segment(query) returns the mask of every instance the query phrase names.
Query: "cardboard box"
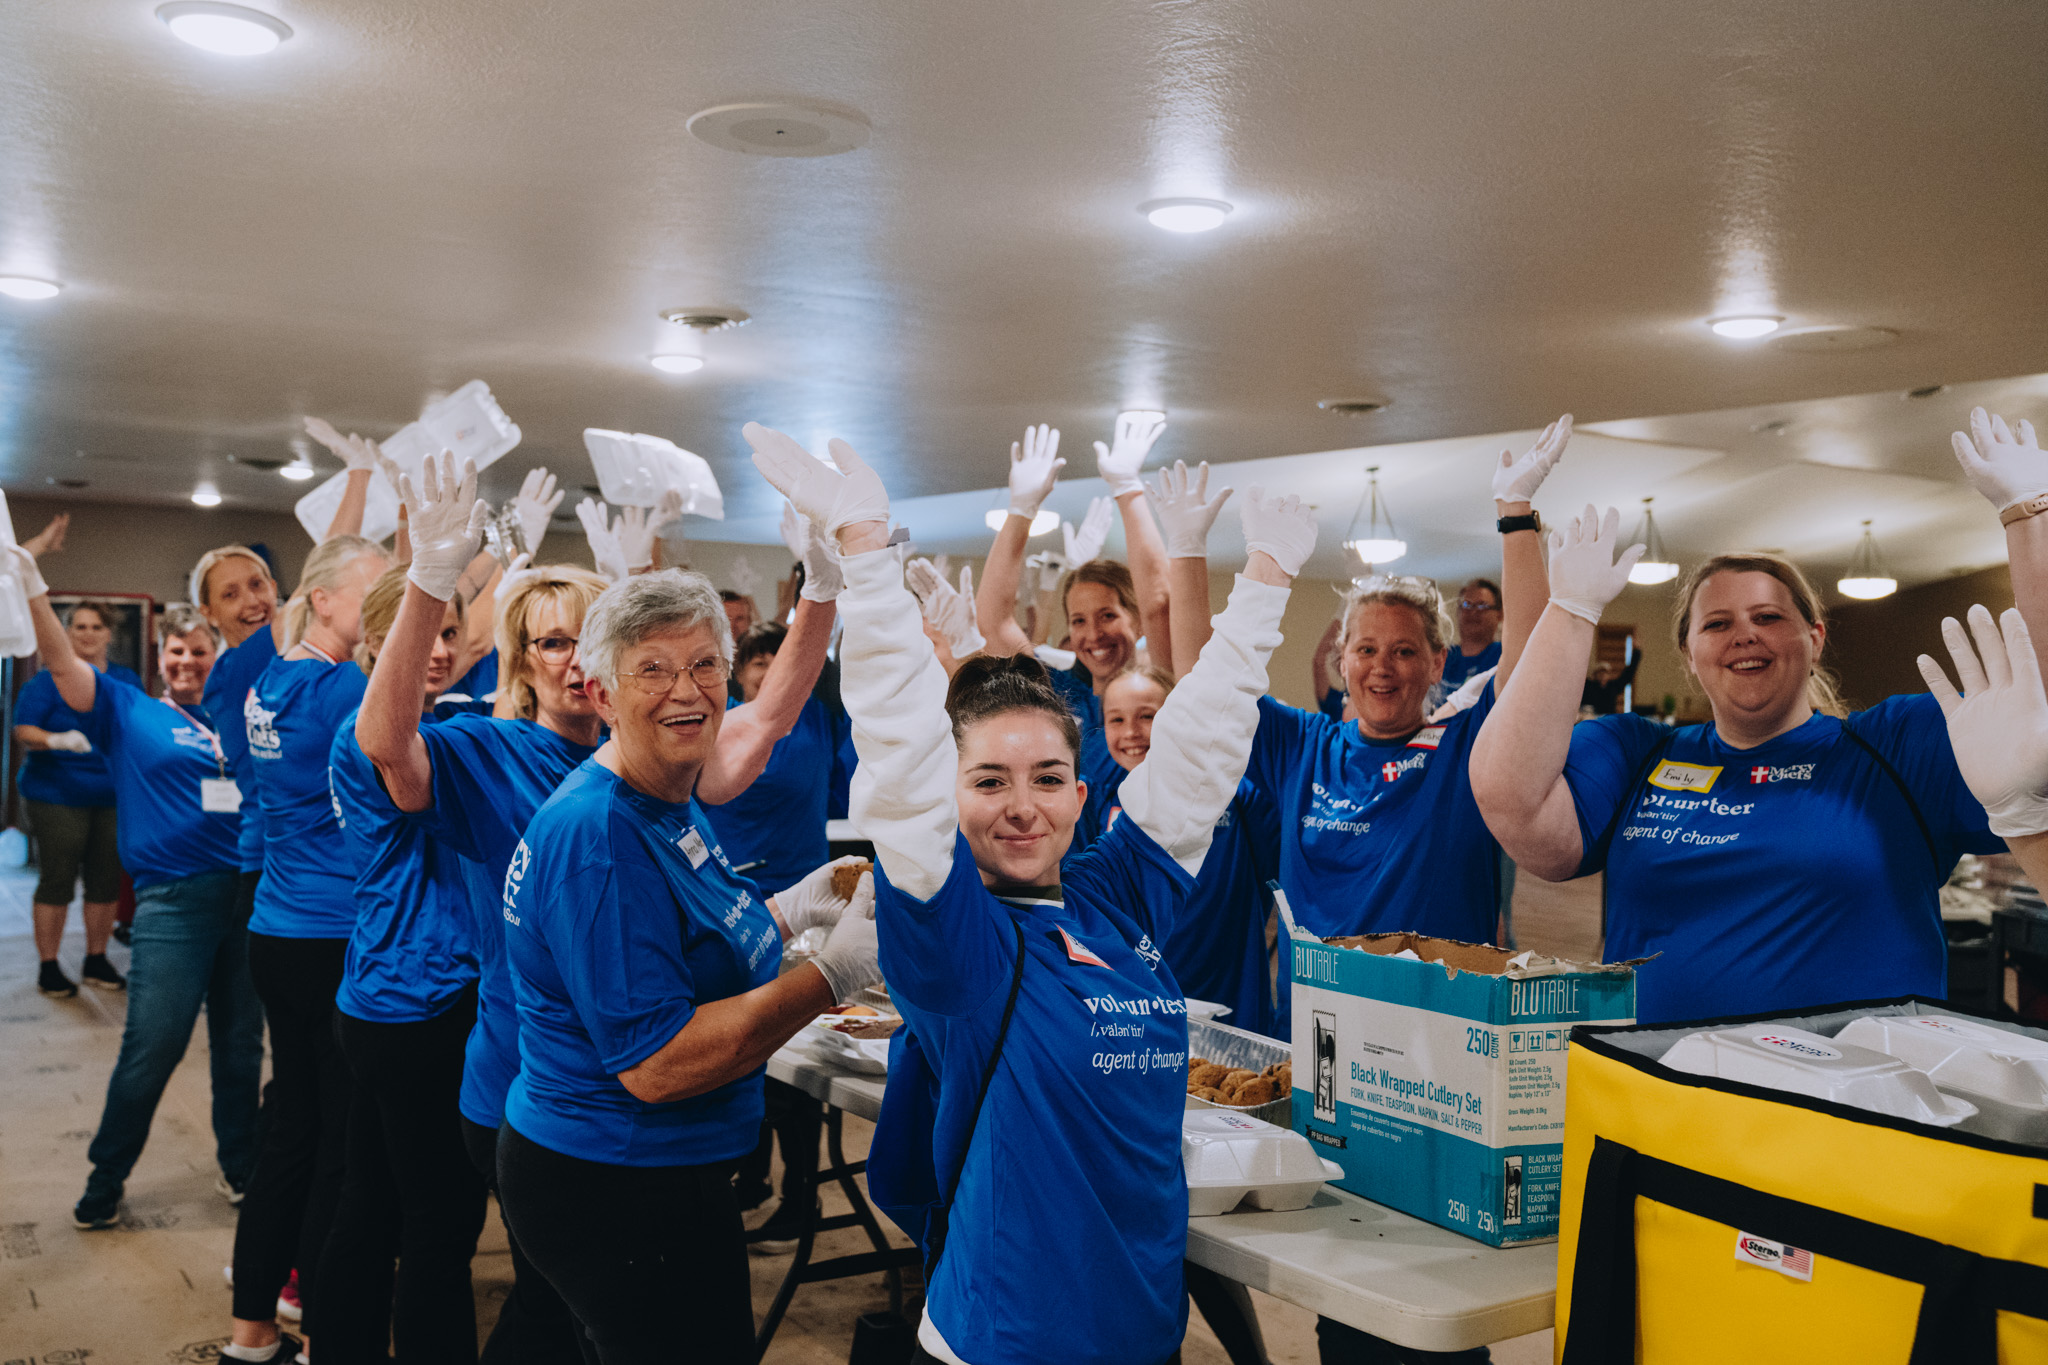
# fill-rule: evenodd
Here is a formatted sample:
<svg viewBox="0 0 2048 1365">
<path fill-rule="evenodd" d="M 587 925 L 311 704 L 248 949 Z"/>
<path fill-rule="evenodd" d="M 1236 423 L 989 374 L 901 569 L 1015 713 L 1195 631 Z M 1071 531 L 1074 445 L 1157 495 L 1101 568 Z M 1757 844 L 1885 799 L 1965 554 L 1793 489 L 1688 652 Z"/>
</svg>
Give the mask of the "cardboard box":
<svg viewBox="0 0 2048 1365">
<path fill-rule="evenodd" d="M 1340 1188 L 1498 1247 L 1557 1237 L 1567 1034 L 1575 1024 L 1634 1020 L 1633 965 L 1589 966 L 1531 954 L 1400 933 L 1320 940 L 1297 931 L 1291 942 L 1295 1128 L 1345 1169 Z"/>
</svg>

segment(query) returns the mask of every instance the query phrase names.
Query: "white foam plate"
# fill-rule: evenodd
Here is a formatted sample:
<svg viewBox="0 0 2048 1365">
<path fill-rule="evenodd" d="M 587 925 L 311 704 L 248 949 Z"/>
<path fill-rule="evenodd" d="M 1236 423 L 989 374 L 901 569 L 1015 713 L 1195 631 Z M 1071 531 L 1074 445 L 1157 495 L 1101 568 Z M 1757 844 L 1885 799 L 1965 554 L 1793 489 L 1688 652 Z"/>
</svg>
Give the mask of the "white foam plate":
<svg viewBox="0 0 2048 1365">
<path fill-rule="evenodd" d="M 1966 1017 L 1931 1015 L 1874 1015 L 1852 1020 L 1835 1040 L 1869 1047 L 1896 1057 L 1929 1075 L 1940 1090 L 1977 1106 L 1978 1116 L 1961 1124 L 1966 1130 L 2011 1141 L 2048 1145 L 2048 1040 L 2008 1031 Z"/>
<path fill-rule="evenodd" d="M 1720 1077 L 1822 1099 L 1940 1127 L 1953 1126 L 1977 1113 L 1975 1105 L 1940 1092 L 1930 1077 L 1896 1057 L 1851 1042 L 1777 1024 L 1761 1023 L 1691 1034 L 1677 1041 L 1662 1059 L 1664 1065 L 1678 1071 Z"/>
<path fill-rule="evenodd" d="M 1341 1166 L 1318 1155 L 1303 1135 L 1253 1117 L 1218 1109 L 1198 1109 L 1183 1113 L 1183 1162 L 1188 1184 L 1191 1216 L 1216 1216 L 1243 1206 L 1258 1210 L 1285 1211 L 1305 1208 L 1323 1184 L 1344 1174 Z"/>
</svg>

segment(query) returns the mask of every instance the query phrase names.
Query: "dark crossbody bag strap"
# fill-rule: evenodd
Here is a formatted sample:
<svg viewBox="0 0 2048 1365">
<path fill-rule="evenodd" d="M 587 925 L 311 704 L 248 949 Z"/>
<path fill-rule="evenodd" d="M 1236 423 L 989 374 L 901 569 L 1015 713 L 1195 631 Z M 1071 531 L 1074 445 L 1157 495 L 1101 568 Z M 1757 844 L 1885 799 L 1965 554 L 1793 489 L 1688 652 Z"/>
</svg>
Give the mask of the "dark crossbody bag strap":
<svg viewBox="0 0 2048 1365">
<path fill-rule="evenodd" d="M 928 1285 L 942 1257 L 949 1230 L 950 1212 L 966 1163 L 966 1152 L 970 1147 L 1003 1050 L 1018 998 L 1027 953 L 1023 926 L 1013 919 L 1013 928 L 1016 934 L 1016 960 L 1005 1006 L 991 1052 L 982 1076 L 959 1168 L 955 1172 L 936 1215 L 941 1232 L 934 1245 L 926 1261 L 926 1281 Z"/>
<path fill-rule="evenodd" d="M 1902 777 L 1882 753 L 1860 735 L 1845 721 L 1842 726 L 1843 733 L 1868 754 L 1895 785 L 1916 822 L 1935 867 L 1937 877 L 1945 879 L 1947 871 L 1941 864 L 1941 858 L 1930 827 L 1918 803 Z"/>
</svg>

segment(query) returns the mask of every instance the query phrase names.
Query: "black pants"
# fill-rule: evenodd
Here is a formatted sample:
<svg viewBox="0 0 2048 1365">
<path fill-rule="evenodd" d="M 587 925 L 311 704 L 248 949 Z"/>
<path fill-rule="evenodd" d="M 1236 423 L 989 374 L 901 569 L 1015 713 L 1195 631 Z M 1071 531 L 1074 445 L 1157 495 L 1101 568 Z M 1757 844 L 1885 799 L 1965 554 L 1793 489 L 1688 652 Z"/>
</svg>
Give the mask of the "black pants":
<svg viewBox="0 0 2048 1365">
<path fill-rule="evenodd" d="M 458 1106 L 465 1044 L 476 1014 L 473 985 L 437 1016 L 423 1021 L 377 1024 L 336 1011 L 335 1025 L 355 1085 L 348 1116 L 345 1179 L 321 1265 L 322 1324 L 316 1340 L 323 1365 L 383 1365 L 391 1345 L 400 1364 L 456 1365 L 477 1360 L 476 1320 L 470 1266 L 486 1213 L 486 1186 L 468 1157 Z"/>
<path fill-rule="evenodd" d="M 497 1324 L 482 1350 L 481 1365 L 563 1365 L 585 1358 L 594 1365 L 596 1358 L 578 1322 L 548 1280 L 530 1261 L 517 1237 L 507 1231 L 514 1282 L 501 1308 Z M 491 1189 L 496 1190 L 496 1151 L 499 1131 L 462 1118 L 463 1138 L 472 1164 Z"/>
<path fill-rule="evenodd" d="M 282 939 L 252 932 L 249 936 L 250 969 L 269 1027 L 273 1079 L 264 1088 L 260 1120 L 261 1144 L 241 1209 L 235 1238 L 233 1315 L 241 1320 L 268 1321 L 274 1317 L 277 1296 L 294 1268 L 298 1269 L 307 1332 L 317 1331 L 319 1262 L 342 1185 L 349 1077 L 333 1032 L 334 1000 L 343 969 L 346 939 Z M 253 900 L 255 874 L 244 874 L 244 898 Z"/>
<path fill-rule="evenodd" d="M 1331 1319 L 1318 1317 L 1317 1332 L 1321 1365 L 1484 1365 L 1491 1360 L 1489 1347 L 1480 1347 L 1458 1352 L 1433 1352 L 1399 1346 Z"/>
<path fill-rule="evenodd" d="M 784 1153 L 783 1195 L 787 1198 L 796 1180 L 790 1160 L 790 1153 L 809 1151 L 815 1160 L 822 1126 L 822 1114 L 816 1100 L 792 1086 L 770 1077 L 764 1079 L 764 1116 L 756 1149 L 741 1159 L 734 1181 L 742 1209 L 755 1207 L 772 1192 L 769 1180 L 773 1144 L 779 1139 Z"/>
<path fill-rule="evenodd" d="M 741 1219 L 731 1184 L 733 1161 L 694 1166 L 634 1167 L 586 1161 L 553 1151 L 522 1136 L 509 1123 L 499 1130 L 498 1175 L 501 1206 L 511 1231 L 585 1327 L 602 1365 L 666 1365 L 685 1357 L 695 1365 L 749 1365 L 755 1360 L 749 1272 Z"/>
</svg>

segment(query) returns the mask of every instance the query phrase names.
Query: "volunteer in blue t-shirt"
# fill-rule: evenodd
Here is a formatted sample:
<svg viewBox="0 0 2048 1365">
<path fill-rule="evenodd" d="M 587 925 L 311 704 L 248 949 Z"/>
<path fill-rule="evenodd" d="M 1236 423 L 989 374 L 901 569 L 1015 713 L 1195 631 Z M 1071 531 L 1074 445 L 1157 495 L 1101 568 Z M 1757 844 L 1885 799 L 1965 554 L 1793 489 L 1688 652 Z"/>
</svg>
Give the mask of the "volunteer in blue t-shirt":
<svg viewBox="0 0 2048 1365">
<path fill-rule="evenodd" d="M 1669 729 L 1632 716 L 1602 717 L 1573 726 L 1595 624 L 1642 550 L 1632 546 L 1615 561 L 1617 512 L 1596 523 L 1591 507 L 1569 535 L 1552 537 L 1552 597 L 1523 662 L 1523 677 L 1486 727 L 1474 759 L 1475 788 L 1489 821 L 1520 864 L 1553 881 L 1605 871 L 1608 959 L 1647 958 L 1637 972 L 1637 1017 L 1650 1023 L 1779 1012 L 1913 993 L 1938 998 L 1946 995 L 1946 949 L 1937 896 L 1961 852 L 1995 852 L 2002 841 L 1963 779 L 1934 696 L 1898 696 L 1846 716 L 1820 663 L 1828 626 L 1816 592 L 1794 565 L 1769 554 L 1716 555 L 1695 568 L 1680 588 L 1674 642 L 1713 707 L 1712 723 Z M 2048 455 L 1992 424 L 1978 411 L 1973 456 L 1995 483 L 2034 480 L 2048 493 Z M 2044 603 L 2042 530 L 2030 515 L 2008 527 L 2015 592 L 2023 610 Z M 2015 853 L 2048 863 L 2030 843 L 2014 841 Z"/>
<path fill-rule="evenodd" d="M 307 1333 L 317 1333 L 319 1261 L 340 1192 L 350 1080 L 334 1034 L 334 999 L 355 917 L 355 887 L 328 781 L 327 760 L 336 732 L 360 701 L 367 680 L 350 658 L 359 641 L 362 595 L 388 565 L 382 549 L 361 537 L 344 535 L 327 540 L 310 552 L 286 616 L 285 637 L 296 642 L 265 669 L 249 692 L 243 714 L 256 788 L 248 815 L 264 821 L 264 865 L 249 926 L 249 964 L 268 1022 L 272 1065 L 263 1147 L 237 1223 L 234 1259 L 234 1313 L 237 1333 L 259 1332 L 272 1324 L 278 1292 L 296 1267 Z"/>
<path fill-rule="evenodd" d="M 33 898 L 34 934 L 40 962 L 38 987 L 45 996 L 75 997 L 77 989 L 56 960 L 70 901 L 83 873 L 82 916 L 86 940 L 81 979 L 101 989 L 122 990 L 126 981 L 104 955 L 116 914 L 122 870 L 118 857 L 114 784 L 104 755 L 94 750 L 84 732 L 86 716 L 64 704 L 46 668 L 24 685 L 14 704 L 14 739 L 27 754 L 18 785 L 36 841 L 40 874 Z M 110 607 L 87 600 L 72 606 L 64 627 L 75 656 L 110 678 L 140 689 L 141 683 L 132 670 L 106 661 L 114 623 Z"/>
<path fill-rule="evenodd" d="M 123 818 L 119 853 L 136 886 L 137 902 L 125 1026 L 98 1130 L 87 1152 L 93 1168 L 73 1218 L 81 1230 L 114 1226 L 126 1180 L 144 1148 L 156 1106 L 186 1050 L 202 1006 L 206 1011 L 213 1087 L 212 1112 L 223 1193 L 242 1186 L 256 1158 L 258 1089 L 262 1059 L 262 1016 L 247 970 L 245 935 L 235 912 L 237 882 L 234 853 L 239 797 L 200 699 L 217 644 L 212 629 L 196 611 L 182 605 L 166 610 L 160 627 L 159 666 L 166 693 L 161 700 L 94 668 L 74 654 L 27 552 L 15 550 L 16 567 L 30 596 L 38 647 L 63 702 L 85 718 L 81 729 L 107 757 Z"/>
<path fill-rule="evenodd" d="M 1447 652 L 1441 684 L 1445 696 L 1454 692 L 1474 675 L 1498 667 L 1503 648 L 1498 637 L 1503 621 L 1502 598 L 1499 586 L 1486 578 L 1473 578 L 1461 586 L 1454 604 L 1458 644 Z"/>
<path fill-rule="evenodd" d="M 879 478 L 846 446 L 833 443 L 839 474 L 779 433 L 748 425 L 756 466 L 817 525 L 836 531 L 846 559 L 842 685 L 861 759 L 851 795 L 855 819 L 879 850 L 878 919 L 890 988 L 932 1069 L 894 1067 L 874 1150 L 881 1167 L 924 1169 L 935 1183 L 959 1176 L 919 1335 L 922 1351 L 941 1360 L 987 1365 L 1047 1361 L 1164 1362 L 1180 1345 L 1186 1317 L 1181 1272 L 1188 1209 L 1180 1152 L 1187 1040 L 1182 993 L 1158 946 L 1173 932 L 1220 815 L 1236 788 L 1292 576 L 1314 545 L 1314 522 L 1295 500 L 1247 499 L 1244 515 L 1250 558 L 1208 649 L 1158 716 L 1148 757 L 1122 782 L 1123 815 L 1084 857 L 1060 864 L 1083 810 L 1079 726 L 1034 659 L 969 658 L 948 686 L 887 541 L 888 498 Z M 937 1075 L 937 1119 L 921 1128 L 900 1115 L 928 1110 Z M 934 1258 L 930 1226 L 913 1229 Z"/>
<path fill-rule="evenodd" d="M 879 980 L 871 915 L 832 896 L 830 863 L 771 899 L 732 871 L 693 794 L 716 761 L 732 646 L 718 591 L 700 575 L 670 570 L 628 578 L 608 589 L 584 618 L 581 646 L 589 691 L 612 735 L 535 814 L 511 860 L 501 904 L 518 1008 L 521 1068 L 508 1093 L 498 1152 L 499 1197 L 510 1230 L 576 1315 L 601 1359 L 631 1365 L 675 1358 L 677 1323 L 686 1323 L 692 1359 L 750 1362 L 755 1354 L 743 1233 L 730 1179 L 733 1162 L 754 1146 L 762 1113 L 761 1078 L 765 1059 L 826 1007 Z M 783 939 L 821 922 L 834 929 L 814 963 L 778 976 Z"/>
<path fill-rule="evenodd" d="M 261 872 L 263 856 L 263 822 L 254 803 L 256 781 L 248 746 L 246 714 L 250 690 L 276 657 L 281 628 L 276 585 L 266 562 L 246 546 L 227 545 L 206 553 L 191 574 L 192 599 L 222 637 L 224 648 L 207 682 L 205 702 L 211 714 L 224 718 L 219 735 L 233 775 L 251 801 L 249 817 L 242 821 L 237 855 L 242 876 L 241 912 L 245 919 L 253 913 L 255 888 Z"/>
</svg>

